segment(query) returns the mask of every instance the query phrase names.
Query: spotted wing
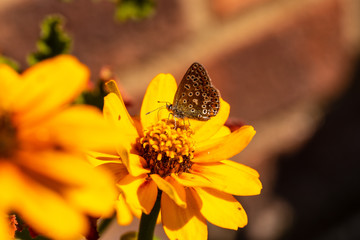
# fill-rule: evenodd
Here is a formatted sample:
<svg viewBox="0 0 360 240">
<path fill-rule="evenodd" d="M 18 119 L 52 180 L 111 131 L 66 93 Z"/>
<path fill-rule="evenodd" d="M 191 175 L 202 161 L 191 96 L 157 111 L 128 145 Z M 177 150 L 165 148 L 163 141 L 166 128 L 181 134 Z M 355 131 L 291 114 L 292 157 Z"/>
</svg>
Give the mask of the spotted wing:
<svg viewBox="0 0 360 240">
<path fill-rule="evenodd" d="M 173 107 L 174 115 L 177 115 L 181 117 L 185 117 L 198 120 L 205 121 L 209 120 L 211 117 L 216 116 L 219 110 L 220 106 L 220 96 L 219 92 L 212 84 L 209 76 L 204 67 L 200 64 L 195 62 L 188 69 L 179 85 L 179 86 L 174 98 Z"/>
</svg>

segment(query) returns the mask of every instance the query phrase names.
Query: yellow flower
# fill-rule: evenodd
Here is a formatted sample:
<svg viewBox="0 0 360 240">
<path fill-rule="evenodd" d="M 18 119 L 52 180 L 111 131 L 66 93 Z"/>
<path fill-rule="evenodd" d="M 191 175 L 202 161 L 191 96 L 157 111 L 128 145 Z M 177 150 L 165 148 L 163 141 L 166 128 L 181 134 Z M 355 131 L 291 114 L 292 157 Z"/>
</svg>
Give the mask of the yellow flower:
<svg viewBox="0 0 360 240">
<path fill-rule="evenodd" d="M 117 193 L 116 189 L 110 185 L 115 183 L 108 173 L 100 170 L 96 170 L 85 160 L 83 152 L 88 149 L 105 151 L 115 139 L 99 110 L 92 107 L 81 105 L 69 105 L 74 99 L 86 86 L 89 76 L 89 70 L 75 58 L 67 55 L 63 55 L 58 57 L 44 61 L 30 68 L 20 75 L 6 65 L 0 65 L 0 216 L 0 239 L 9 239 L 9 225 L 7 219 L 3 215 L 12 212 L 19 214 L 27 223 L 39 233 L 57 239 L 71 239 L 78 238 L 88 230 L 88 222 L 87 215 L 98 216 L 111 214 Z"/>
<path fill-rule="evenodd" d="M 126 201 L 131 208 L 140 209 L 147 214 L 151 212 L 157 197 L 158 189 L 162 190 L 161 201 L 161 217 L 164 229 L 169 239 L 207 239 L 207 227 L 206 220 L 213 224 L 221 227 L 235 230 L 247 224 L 247 216 L 242 206 L 232 195 L 255 195 L 260 193 L 262 186 L 257 172 L 246 166 L 226 159 L 235 155 L 244 149 L 255 134 L 253 127 L 249 126 L 244 126 L 232 133 L 224 124 L 230 112 L 230 105 L 221 99 L 221 107 L 217 116 L 208 121 L 200 121 L 190 120 L 190 125 L 184 125 L 188 120 L 177 119 L 175 130 L 173 120 L 168 120 L 170 114 L 166 109 L 150 114 L 145 114 L 163 105 L 157 101 L 172 102 L 177 87 L 175 79 L 169 74 L 159 74 L 148 86 L 143 102 L 140 115 L 140 121 L 130 117 L 119 94 L 111 93 L 105 96 L 104 115 L 119 131 L 122 141 L 116 145 L 118 155 L 98 154 L 96 158 L 114 161 L 102 165 L 113 171 L 117 179 L 117 184 L 124 194 Z"/>
</svg>

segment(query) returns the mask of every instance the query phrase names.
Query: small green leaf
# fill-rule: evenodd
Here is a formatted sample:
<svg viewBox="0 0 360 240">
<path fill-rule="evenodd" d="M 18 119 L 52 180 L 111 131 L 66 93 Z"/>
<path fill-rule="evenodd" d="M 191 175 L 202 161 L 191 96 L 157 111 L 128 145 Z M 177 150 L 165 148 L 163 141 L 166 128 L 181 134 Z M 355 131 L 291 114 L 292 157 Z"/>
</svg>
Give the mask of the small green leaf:
<svg viewBox="0 0 360 240">
<path fill-rule="evenodd" d="M 0 64 L 6 64 L 13 68 L 15 71 L 19 72 L 20 70 L 19 64 L 14 60 L 10 58 L 6 57 L 2 55 L 0 55 Z"/>
<path fill-rule="evenodd" d="M 37 234 L 32 230 L 30 230 L 30 227 L 18 216 L 20 215 L 16 215 L 16 218 L 18 222 L 18 227 L 19 225 L 21 229 L 15 232 L 15 239 L 18 240 L 50 240 L 50 239 L 43 236 Z"/>
<path fill-rule="evenodd" d="M 45 59 L 53 57 L 61 54 L 65 54 L 70 53 L 71 50 L 72 40 L 63 29 L 63 17 L 56 15 L 48 15 L 43 21 L 41 25 L 41 33 L 40 38 L 37 43 L 37 51 L 33 53 L 29 54 L 27 60 L 29 65 L 33 65 Z"/>
<path fill-rule="evenodd" d="M 117 0 L 115 16 L 116 20 L 123 21 L 129 20 L 130 19 L 135 20 L 139 20 L 144 19 L 150 16 L 154 13 L 155 5 L 155 4 L 154 0 Z"/>
<path fill-rule="evenodd" d="M 124 234 L 120 237 L 120 240 L 137 240 L 138 234 L 137 232 L 128 232 Z"/>
<path fill-rule="evenodd" d="M 99 80 L 96 85 L 94 89 L 90 90 L 87 90 L 81 93 L 79 97 L 75 99 L 74 104 L 85 104 L 94 106 L 100 109 L 101 111 L 103 108 L 104 102 L 104 98 L 106 94 L 104 87 L 104 82 L 100 80 Z"/>
</svg>

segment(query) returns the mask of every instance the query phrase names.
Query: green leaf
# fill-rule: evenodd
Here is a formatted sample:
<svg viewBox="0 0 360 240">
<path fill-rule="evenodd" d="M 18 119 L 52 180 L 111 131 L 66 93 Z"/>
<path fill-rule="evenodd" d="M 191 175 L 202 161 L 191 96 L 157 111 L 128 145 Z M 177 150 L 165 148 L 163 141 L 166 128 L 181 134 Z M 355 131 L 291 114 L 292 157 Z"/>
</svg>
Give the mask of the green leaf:
<svg viewBox="0 0 360 240">
<path fill-rule="evenodd" d="M 19 72 L 20 70 L 19 64 L 14 60 L 10 58 L 6 57 L 2 55 L 0 55 L 0 64 L 6 64 L 13 68 L 15 71 Z"/>
<path fill-rule="evenodd" d="M 94 89 L 90 90 L 87 90 L 81 93 L 79 97 L 75 99 L 74 104 L 85 104 L 94 106 L 100 109 L 101 111 L 103 108 L 104 102 L 104 98 L 106 94 L 104 87 L 104 82 L 100 80 L 99 80 L 96 85 Z"/>
<path fill-rule="evenodd" d="M 63 29 L 63 17 L 56 15 L 48 15 L 43 21 L 41 25 L 41 33 L 40 38 L 37 43 L 37 51 L 33 53 L 29 54 L 27 60 L 30 66 L 35 64 L 45 59 L 53 57 L 61 54 L 65 54 L 70 53 L 72 44 L 72 40 Z"/>
<path fill-rule="evenodd" d="M 115 16 L 116 20 L 123 21 L 129 20 L 130 19 L 135 20 L 139 20 L 144 19 L 150 16 L 154 13 L 155 5 L 155 4 L 154 0 L 117 0 Z"/>
</svg>

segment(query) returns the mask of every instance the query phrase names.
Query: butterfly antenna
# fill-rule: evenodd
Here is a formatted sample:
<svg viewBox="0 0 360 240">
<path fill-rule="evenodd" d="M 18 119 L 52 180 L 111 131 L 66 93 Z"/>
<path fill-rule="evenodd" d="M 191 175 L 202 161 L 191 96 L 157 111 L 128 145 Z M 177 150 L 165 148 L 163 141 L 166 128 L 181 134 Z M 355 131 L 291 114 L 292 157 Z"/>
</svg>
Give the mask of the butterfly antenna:
<svg viewBox="0 0 360 240">
<path fill-rule="evenodd" d="M 146 115 L 147 115 L 153 112 L 162 108 L 165 108 L 167 106 L 161 106 L 157 108 L 146 113 Z"/>
</svg>

